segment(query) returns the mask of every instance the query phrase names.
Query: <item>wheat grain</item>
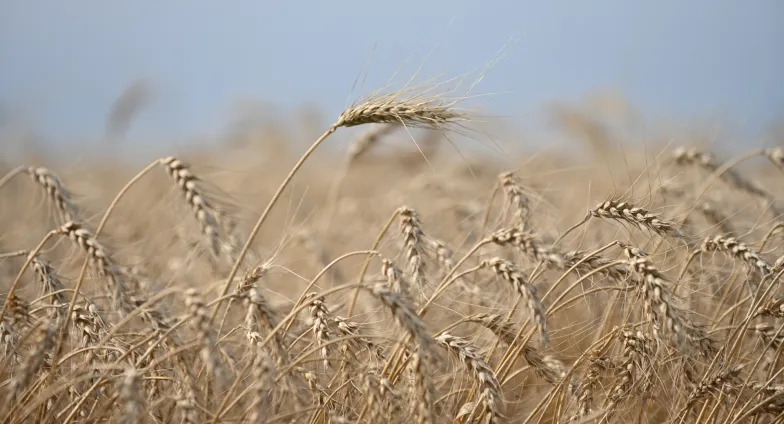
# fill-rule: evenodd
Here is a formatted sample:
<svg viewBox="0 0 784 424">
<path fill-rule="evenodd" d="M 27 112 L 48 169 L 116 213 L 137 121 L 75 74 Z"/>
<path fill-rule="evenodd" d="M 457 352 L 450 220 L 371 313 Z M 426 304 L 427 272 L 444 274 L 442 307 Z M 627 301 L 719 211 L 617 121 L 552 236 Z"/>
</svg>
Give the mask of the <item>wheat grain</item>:
<svg viewBox="0 0 784 424">
<path fill-rule="evenodd" d="M 537 294 L 536 288 L 528 282 L 522 273 L 518 271 L 513 263 L 499 258 L 493 258 L 487 261 L 483 261 L 482 266 L 492 268 L 495 273 L 511 284 L 514 288 L 522 297 L 528 310 L 539 331 L 540 339 L 541 344 L 546 347 L 549 341 L 545 309 Z"/>
<path fill-rule="evenodd" d="M 496 423 L 504 420 L 503 411 L 503 397 L 501 386 L 490 367 L 472 345 L 467 340 L 445 333 L 443 333 L 435 338 L 438 344 L 457 356 L 460 360 L 473 374 L 480 386 L 481 393 L 480 400 L 487 409 L 487 414 L 481 421 L 488 423 Z"/>
</svg>

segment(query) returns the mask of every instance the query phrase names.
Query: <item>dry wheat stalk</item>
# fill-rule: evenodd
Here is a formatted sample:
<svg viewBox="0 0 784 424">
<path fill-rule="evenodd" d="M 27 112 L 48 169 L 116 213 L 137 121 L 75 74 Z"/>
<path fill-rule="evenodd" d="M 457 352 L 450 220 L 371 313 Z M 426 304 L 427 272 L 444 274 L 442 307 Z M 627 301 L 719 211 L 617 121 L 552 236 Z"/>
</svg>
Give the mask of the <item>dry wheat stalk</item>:
<svg viewBox="0 0 784 424">
<path fill-rule="evenodd" d="M 526 231 L 519 228 L 498 230 L 490 236 L 490 240 L 494 243 L 500 246 L 512 246 L 517 248 L 522 252 L 531 258 L 559 268 L 563 268 L 565 264 L 565 260 L 561 254 L 556 252 L 551 248 L 544 246 L 542 242 L 531 232 Z"/>
<path fill-rule="evenodd" d="M 482 266 L 492 268 L 494 272 L 512 285 L 517 292 L 521 295 L 530 314 L 539 331 L 541 345 L 546 347 L 549 341 L 545 309 L 537 294 L 536 288 L 528 282 L 523 274 L 517 270 L 514 264 L 501 258 L 493 258 L 482 262 Z"/>
<path fill-rule="evenodd" d="M 394 400 L 394 392 L 388 391 L 380 379 L 373 372 L 366 372 L 361 374 L 362 383 L 365 390 L 365 396 L 366 406 L 370 416 L 370 422 L 381 422 L 386 419 L 393 417 L 395 412 L 401 412 L 393 410 Z"/>
<path fill-rule="evenodd" d="M 518 180 L 512 171 L 507 171 L 498 176 L 506 197 L 506 204 L 514 211 L 515 227 L 525 228 L 530 216 L 530 202 Z"/>
<path fill-rule="evenodd" d="M 54 343 L 54 339 L 57 333 L 59 324 L 57 321 L 49 321 L 42 324 L 38 330 L 38 337 L 32 350 L 25 357 L 21 367 L 16 375 L 12 379 L 7 401 L 12 402 L 22 394 L 23 390 L 27 388 L 34 375 L 39 372 L 45 363 L 53 348 Z"/>
<path fill-rule="evenodd" d="M 770 316 L 778 318 L 784 318 L 784 299 L 779 297 L 775 297 L 769 299 L 764 305 L 759 307 L 756 312 L 754 316 Z"/>
<path fill-rule="evenodd" d="M 195 424 L 199 423 L 199 410 L 197 406 L 197 394 L 195 381 L 191 375 L 187 365 L 181 359 L 176 361 L 178 371 L 177 375 L 178 379 L 176 380 L 177 384 L 176 389 L 177 393 L 176 406 L 180 413 L 181 419 L 183 424 Z"/>
<path fill-rule="evenodd" d="M 72 221 L 60 227 L 59 232 L 66 235 L 78 246 L 84 251 L 93 267 L 99 274 L 110 282 L 110 294 L 113 304 L 123 315 L 129 314 L 146 302 L 146 299 L 140 296 L 131 296 L 128 283 L 135 281 L 127 274 L 122 272 L 106 248 L 94 237 L 92 233 L 83 226 Z M 170 327 L 163 314 L 156 310 L 151 306 L 141 309 L 141 317 L 151 324 L 156 331 L 165 331 Z"/>
<path fill-rule="evenodd" d="M 771 344 L 770 349 L 774 351 L 778 349 L 784 342 L 784 333 L 780 330 L 775 329 L 774 326 L 768 323 L 759 323 L 754 326 L 753 329 L 766 344 Z"/>
<path fill-rule="evenodd" d="M 758 270 L 761 275 L 765 276 L 771 273 L 772 269 L 772 265 L 765 260 L 754 250 L 747 245 L 730 236 L 722 235 L 718 235 L 705 238 L 700 248 L 702 252 L 708 253 L 714 251 L 719 251 L 727 253 L 749 265 L 753 269 Z"/>
<path fill-rule="evenodd" d="M 263 424 L 267 422 L 267 418 L 271 410 L 271 399 L 275 384 L 275 367 L 274 363 L 267 353 L 261 349 L 257 349 L 253 362 L 252 374 L 253 378 L 252 388 L 253 397 L 249 407 L 250 411 L 246 422 L 249 424 Z"/>
<path fill-rule="evenodd" d="M 502 389 L 491 368 L 482 358 L 475 348 L 465 339 L 450 335 L 449 333 L 443 333 L 434 339 L 448 351 L 456 355 L 465 366 L 468 369 L 473 373 L 480 387 L 481 394 L 479 399 L 483 404 L 487 410 L 486 416 L 482 417 L 482 421 L 488 423 L 497 423 L 504 419 L 503 413 L 504 403 Z"/>
<path fill-rule="evenodd" d="M 320 351 L 325 369 L 330 369 L 329 354 L 329 348 L 323 344 L 330 342 L 331 337 L 331 333 L 328 326 L 330 314 L 323 297 L 318 297 L 316 293 L 308 293 L 304 300 L 310 304 L 310 311 L 312 323 L 312 330 L 316 344 L 321 347 Z"/>
<path fill-rule="evenodd" d="M 553 385 L 557 385 L 568 373 L 568 368 L 563 362 L 551 355 L 543 355 L 533 347 L 526 345 L 523 350 L 523 356 L 528 364 L 533 368 L 536 375 Z M 576 383 L 573 378 L 568 387 L 573 394 L 576 388 Z"/>
<path fill-rule="evenodd" d="M 516 339 L 517 331 L 513 323 L 510 322 L 500 314 L 495 314 L 479 313 L 467 317 L 463 319 L 466 322 L 472 322 L 477 323 L 487 328 L 498 338 L 508 345 L 512 345 Z"/>
<path fill-rule="evenodd" d="M 386 359 L 383 346 L 376 343 L 371 339 L 363 337 L 360 326 L 356 323 L 349 321 L 347 318 L 334 315 L 331 315 L 331 321 L 336 324 L 340 335 L 346 337 L 352 337 L 347 344 L 354 346 L 356 350 L 366 349 L 376 360 L 380 361 Z"/>
<path fill-rule="evenodd" d="M 751 382 L 747 387 L 755 393 L 759 393 L 763 398 L 763 402 L 761 405 L 761 412 L 772 414 L 779 416 L 784 412 L 784 385 L 771 382 L 764 383 L 756 382 Z"/>
<path fill-rule="evenodd" d="M 639 289 L 644 298 L 645 312 L 653 326 L 654 337 L 665 342 L 666 338 L 661 333 L 662 326 L 674 337 L 676 346 L 683 349 L 686 341 L 695 342 L 707 355 L 710 344 L 710 340 L 693 324 L 687 318 L 685 312 L 676 306 L 673 302 L 673 297 L 667 288 L 668 280 L 655 266 L 648 256 L 639 249 L 628 245 L 622 245 L 625 254 L 629 260 L 628 265 L 631 271 L 638 275 L 642 284 Z"/>
<path fill-rule="evenodd" d="M 608 358 L 592 355 L 586 372 L 577 388 L 577 412 L 571 417 L 569 421 L 577 421 L 587 416 L 593 412 L 592 407 L 595 390 L 602 373 L 603 372 L 613 367 Z"/>
<path fill-rule="evenodd" d="M 386 258 L 382 259 L 381 274 L 385 277 L 388 287 L 394 292 L 405 296 L 409 296 L 409 286 L 400 269 L 395 266 L 394 262 Z"/>
<path fill-rule="evenodd" d="M 590 272 L 597 269 L 602 269 L 599 273 L 612 280 L 619 282 L 627 280 L 629 276 L 628 270 L 621 265 L 616 265 L 608 266 L 613 262 L 596 255 L 592 255 L 586 258 L 587 252 L 583 251 L 568 251 L 563 254 L 566 269 L 578 264 L 576 269 L 583 272 Z"/>
<path fill-rule="evenodd" d="M 597 205 L 594 209 L 589 212 L 591 216 L 625 222 L 636 226 L 642 229 L 647 229 L 659 235 L 669 235 L 675 237 L 682 237 L 674 224 L 663 219 L 658 215 L 652 213 L 643 208 L 637 207 L 627 202 L 616 199 L 610 199 Z"/>
<path fill-rule="evenodd" d="M 121 311 L 127 314 L 133 310 L 129 300 L 129 290 L 124 276 L 120 271 L 112 257 L 108 251 L 93 235 L 89 230 L 82 225 L 74 222 L 68 222 L 59 229 L 60 233 L 67 235 L 76 245 L 82 249 L 87 256 L 91 264 L 98 274 L 107 279 L 111 285 L 110 289 L 110 293 L 113 305 L 120 308 Z"/>
<path fill-rule="evenodd" d="M 526 344 L 523 348 L 523 356 L 527 363 L 533 368 L 536 375 L 545 380 L 549 383 L 555 385 L 567 374 L 568 369 L 561 361 L 551 355 L 543 355 L 530 345 Z M 500 314 L 492 314 L 480 313 L 464 318 L 464 321 L 478 323 L 489 329 L 501 340 L 510 346 L 516 341 L 518 331 L 513 324 Z M 574 388 L 570 382 L 570 390 Z"/>
<path fill-rule="evenodd" d="M 696 164 L 708 171 L 713 172 L 717 171 L 722 165 L 716 161 L 711 154 L 699 151 L 693 147 L 688 148 L 680 147 L 674 151 L 674 160 L 677 165 L 691 165 Z M 732 169 L 728 169 L 720 175 L 720 178 L 730 185 L 740 190 L 762 199 L 769 200 L 773 198 L 770 193 L 761 188 L 756 182 L 748 181 Z"/>
<path fill-rule="evenodd" d="M 739 383 L 738 377 L 743 366 L 736 366 L 723 370 L 718 370 L 698 383 L 688 395 L 686 399 L 686 407 L 689 408 L 696 402 L 701 399 L 705 398 L 708 394 L 721 392 L 734 391 L 734 387 Z"/>
<path fill-rule="evenodd" d="M 84 348 L 94 344 L 98 344 L 104 335 L 105 330 L 108 326 L 99 313 L 97 306 L 91 302 L 87 302 L 86 307 L 79 304 L 74 305 L 72 316 L 72 322 L 81 334 L 81 347 Z"/>
<path fill-rule="evenodd" d="M 33 323 L 33 317 L 30 313 L 30 307 L 29 303 L 12 292 L 8 296 L 7 301 L 9 314 L 7 319 L 3 315 L 2 320 L 3 327 L 0 330 L 6 350 L 6 355 L 13 350 L 15 358 L 19 355 L 16 351 L 18 338 L 30 328 Z"/>
<path fill-rule="evenodd" d="M 34 272 L 42 288 L 41 295 L 48 295 L 48 301 L 52 307 L 50 315 L 53 318 L 61 319 L 66 312 L 66 306 L 68 301 L 63 291 L 64 287 L 59 276 L 49 264 L 38 256 L 34 256 L 32 261 Z"/>
<path fill-rule="evenodd" d="M 218 212 L 215 208 L 208 200 L 203 190 L 199 185 L 200 180 L 190 169 L 187 165 L 178 159 L 172 156 L 161 159 L 161 162 L 166 169 L 168 174 L 172 177 L 182 192 L 188 204 L 192 209 L 202 228 L 202 231 L 209 240 L 212 253 L 217 256 L 220 254 L 223 244 L 220 238 L 220 230 Z"/>
<path fill-rule="evenodd" d="M 209 315 L 206 306 L 197 291 L 193 288 L 186 290 L 185 294 L 186 298 L 185 303 L 197 331 L 198 338 L 201 345 L 200 354 L 202 361 L 206 366 L 208 373 L 222 379 L 224 375 L 217 352 L 218 347 L 214 331 L 209 322 Z"/>
<path fill-rule="evenodd" d="M 411 400 L 413 408 L 417 421 L 421 424 L 429 424 L 435 421 L 433 406 L 434 387 L 427 374 L 429 368 L 426 364 L 428 361 L 428 354 L 422 346 L 419 346 L 412 354 L 410 366 L 410 370 L 414 377 L 412 387 Z"/>
<path fill-rule="evenodd" d="M 445 100 L 438 96 L 428 96 L 416 93 L 409 95 L 408 90 L 400 92 L 374 95 L 365 101 L 351 106 L 341 113 L 334 125 L 336 127 L 348 127 L 372 123 L 385 123 L 400 124 L 411 127 L 420 127 L 436 129 L 441 129 L 458 122 L 470 120 L 465 113 L 456 110 L 455 105 L 461 100 Z"/>
<path fill-rule="evenodd" d="M 651 383 L 650 378 L 652 373 L 650 360 L 653 350 L 653 341 L 640 331 L 634 332 L 624 329 L 621 333 L 624 361 L 620 366 L 615 378 L 615 382 L 609 393 L 604 405 L 605 413 L 602 421 L 606 421 L 615 411 L 620 403 L 633 395 L 633 389 L 645 391 Z"/>
<path fill-rule="evenodd" d="M 255 348 L 263 340 L 262 332 L 271 332 L 276 327 L 277 323 L 274 310 L 270 307 L 267 301 L 257 286 L 258 281 L 267 270 L 263 268 L 255 268 L 249 277 L 240 287 L 244 289 L 243 298 L 246 304 L 245 326 L 246 336 L 249 343 Z M 285 361 L 287 356 L 287 348 L 282 336 L 279 332 L 276 332 L 272 340 L 270 354 L 273 360 L 278 362 Z"/>
<path fill-rule="evenodd" d="M 400 230 L 404 238 L 404 250 L 406 258 L 408 271 L 411 275 L 414 283 L 420 288 L 424 286 L 425 280 L 425 273 L 424 254 L 422 242 L 425 237 L 417 214 L 413 209 L 404 206 L 398 209 L 398 214 L 401 219 L 400 226 Z"/>
<path fill-rule="evenodd" d="M 40 167 L 29 167 L 27 171 L 31 178 L 45 190 L 58 212 L 61 222 L 80 221 L 79 211 L 75 203 L 73 202 L 71 193 L 67 190 L 61 179 L 55 174 L 46 168 Z"/>
<path fill-rule="evenodd" d="M 384 285 L 377 285 L 371 292 L 392 314 L 398 323 L 412 338 L 417 344 L 417 348 L 413 351 L 410 367 L 414 376 L 414 411 L 420 423 L 434 423 L 432 404 L 434 388 L 428 376 L 428 368 L 430 339 L 426 331 L 424 323 L 404 297 L 391 291 Z"/>
</svg>

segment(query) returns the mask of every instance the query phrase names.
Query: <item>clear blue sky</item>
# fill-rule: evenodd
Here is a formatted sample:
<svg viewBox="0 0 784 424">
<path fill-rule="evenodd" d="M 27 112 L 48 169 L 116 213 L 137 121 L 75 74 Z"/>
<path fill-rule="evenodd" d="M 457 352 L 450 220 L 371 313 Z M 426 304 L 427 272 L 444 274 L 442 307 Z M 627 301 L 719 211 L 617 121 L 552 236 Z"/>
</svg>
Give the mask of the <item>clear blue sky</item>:
<svg viewBox="0 0 784 424">
<path fill-rule="evenodd" d="M 250 98 L 292 109 L 309 102 L 323 107 L 325 119 L 332 119 L 343 108 L 356 76 L 370 60 L 369 89 L 384 81 L 406 61 L 417 66 L 437 43 L 424 74 L 458 75 L 487 63 L 512 38 L 518 40 L 480 86 L 480 92 L 502 92 L 483 101 L 495 113 L 514 116 L 554 101 L 577 99 L 599 88 L 616 88 L 647 114 L 680 117 L 731 117 L 740 129 L 756 135 L 784 114 L 784 4 L 781 0 L 537 1 L 321 1 L 181 0 L 87 1 L 0 0 L 0 105 L 14 116 L 22 116 L 47 139 L 61 142 L 102 136 L 107 110 L 118 95 L 135 78 L 149 77 L 159 90 L 155 103 L 136 120 L 128 138 L 182 137 L 219 131 L 228 121 L 233 103 Z M 526 114 L 531 121 L 542 117 Z"/>
</svg>

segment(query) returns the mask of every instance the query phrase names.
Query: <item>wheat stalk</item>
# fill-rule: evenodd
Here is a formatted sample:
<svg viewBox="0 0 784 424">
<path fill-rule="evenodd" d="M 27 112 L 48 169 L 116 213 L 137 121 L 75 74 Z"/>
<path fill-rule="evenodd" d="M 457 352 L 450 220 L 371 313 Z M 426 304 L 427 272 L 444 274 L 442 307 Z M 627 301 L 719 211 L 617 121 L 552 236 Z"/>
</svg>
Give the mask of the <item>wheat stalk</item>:
<svg viewBox="0 0 784 424">
<path fill-rule="evenodd" d="M 493 258 L 482 262 L 481 266 L 491 268 L 498 275 L 511 284 L 514 288 L 522 297 L 528 310 L 539 331 L 541 345 L 547 347 L 549 340 L 545 308 L 537 294 L 536 288 L 528 282 L 523 274 L 519 272 L 513 263 L 500 258 Z"/>
<path fill-rule="evenodd" d="M 480 400 L 487 410 L 487 415 L 482 417 L 482 421 L 488 423 L 496 423 L 504 420 L 503 411 L 503 405 L 504 401 L 501 386 L 490 367 L 482 358 L 475 348 L 466 340 L 452 335 L 448 333 L 443 333 L 434 339 L 449 352 L 455 354 L 468 370 L 472 372 L 480 387 Z"/>
<path fill-rule="evenodd" d="M 599 204 L 590 211 L 590 215 L 594 217 L 615 220 L 629 223 L 643 229 L 647 229 L 658 235 L 667 235 L 679 238 L 683 236 L 676 229 L 674 224 L 663 219 L 658 215 L 652 213 L 643 208 L 634 206 L 627 202 L 615 199 L 610 199 Z"/>
</svg>

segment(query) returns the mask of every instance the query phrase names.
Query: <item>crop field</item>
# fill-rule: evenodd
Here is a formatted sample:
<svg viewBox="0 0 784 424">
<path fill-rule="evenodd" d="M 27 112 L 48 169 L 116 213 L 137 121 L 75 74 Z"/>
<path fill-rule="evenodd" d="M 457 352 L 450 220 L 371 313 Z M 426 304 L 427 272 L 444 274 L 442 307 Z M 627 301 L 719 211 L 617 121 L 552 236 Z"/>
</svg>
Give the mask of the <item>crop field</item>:
<svg viewBox="0 0 784 424">
<path fill-rule="evenodd" d="M 115 155 L 70 162 L 30 156 L 28 162 L 0 164 L 0 420 L 4 423 L 657 423 L 782 423 L 784 419 L 784 196 L 784 149 L 780 146 L 750 146 L 730 154 L 697 141 L 619 145 L 596 133 L 574 150 L 543 149 L 498 160 L 451 147 L 454 134 L 471 134 L 472 114 L 428 90 L 372 96 L 348 108 L 311 147 L 261 136 L 237 148 L 190 150 L 136 164 Z M 351 127 L 359 127 L 348 148 L 325 145 Z"/>
</svg>

